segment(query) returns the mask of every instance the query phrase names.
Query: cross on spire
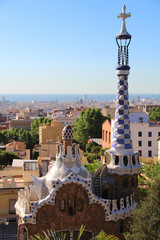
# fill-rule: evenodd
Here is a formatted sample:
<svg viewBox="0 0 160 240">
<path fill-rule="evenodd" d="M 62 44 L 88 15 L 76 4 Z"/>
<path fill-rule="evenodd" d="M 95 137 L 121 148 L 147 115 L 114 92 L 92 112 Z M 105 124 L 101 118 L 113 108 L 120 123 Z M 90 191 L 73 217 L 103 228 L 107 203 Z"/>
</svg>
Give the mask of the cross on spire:
<svg viewBox="0 0 160 240">
<path fill-rule="evenodd" d="M 122 25 L 120 33 L 123 34 L 127 34 L 126 26 L 125 23 L 125 19 L 132 16 L 131 15 L 130 13 L 126 13 L 125 10 L 126 10 L 126 6 L 124 4 L 122 8 L 122 13 L 118 14 L 117 17 L 118 18 L 122 18 Z"/>
</svg>

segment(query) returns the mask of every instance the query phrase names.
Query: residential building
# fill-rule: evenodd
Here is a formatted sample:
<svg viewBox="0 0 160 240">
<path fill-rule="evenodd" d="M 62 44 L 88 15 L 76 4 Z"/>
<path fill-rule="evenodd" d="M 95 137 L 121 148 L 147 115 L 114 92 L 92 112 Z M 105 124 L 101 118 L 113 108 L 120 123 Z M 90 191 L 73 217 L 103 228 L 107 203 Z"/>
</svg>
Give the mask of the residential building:
<svg viewBox="0 0 160 240">
<path fill-rule="evenodd" d="M 33 180 L 31 176 L 32 173 L 35 176 L 39 177 L 39 167 L 38 160 L 26 160 L 17 159 L 13 160 L 12 166 L 8 166 L 4 169 L 0 171 L 0 218 L 5 218 L 10 219 L 12 220 L 17 218 L 14 206 L 18 198 L 18 191 L 24 191 L 21 189 L 25 189 L 25 187 L 28 187 L 33 184 Z"/>
<path fill-rule="evenodd" d="M 39 158 L 48 158 L 46 159 L 50 158 L 50 160 L 52 160 L 56 158 L 57 148 L 57 144 L 58 146 L 59 142 L 47 142 L 45 143 L 41 143 L 41 146 L 39 152 Z"/>
<path fill-rule="evenodd" d="M 149 122 L 148 113 L 140 112 L 130 112 L 129 114 L 129 118 L 131 123 L 148 123 Z"/>
<path fill-rule="evenodd" d="M 13 128 L 12 127 L 19 129 L 24 128 L 22 129 L 30 130 L 31 128 L 31 123 L 36 119 L 11 119 L 13 120 L 9 121 L 9 128 Z"/>
<path fill-rule="evenodd" d="M 152 158 L 158 155 L 158 148 L 156 140 L 160 135 L 160 125 L 158 124 L 154 125 L 149 123 L 131 123 L 131 131 L 132 139 L 134 150 L 139 152 L 140 157 L 147 158 Z"/>
<path fill-rule="evenodd" d="M 105 106 L 102 110 L 102 114 L 105 116 L 107 116 L 109 113 L 111 115 L 111 119 L 114 119 L 115 117 L 115 110 L 117 109 L 109 106 Z"/>
<path fill-rule="evenodd" d="M 7 144 L 6 145 L 6 151 L 11 152 L 13 152 L 17 154 L 20 158 L 25 159 L 30 159 L 30 149 L 26 149 L 25 147 L 25 143 L 23 142 L 17 141 L 13 141 Z"/>
<path fill-rule="evenodd" d="M 138 122 L 130 122 L 131 137 L 134 151 L 138 151 L 141 158 L 152 158 L 157 157 L 158 150 L 158 146 L 157 145 L 156 140 L 160 135 L 160 126 L 158 121 L 158 123 L 154 122 L 147 122 L 147 120 L 146 115 L 143 119 L 143 113 L 142 115 L 138 113 L 135 114 L 139 116 L 140 116 L 140 121 L 144 121 L 145 122 L 141 123 L 140 124 L 139 119 L 137 116 L 135 117 L 131 116 L 131 121 L 137 120 Z M 104 122 L 102 126 L 102 148 L 105 148 L 105 139 L 103 141 L 103 137 L 105 138 L 106 130 L 105 130 L 106 128 L 108 132 L 111 131 L 110 139 L 107 141 L 112 141 L 113 129 L 115 120 L 113 120 L 112 119 L 111 124 L 108 122 Z"/>
<path fill-rule="evenodd" d="M 102 125 L 102 148 L 110 148 L 111 146 L 111 122 L 109 120 L 105 120 Z"/>
<path fill-rule="evenodd" d="M 45 144 L 47 143 L 51 143 L 61 141 L 62 137 L 61 139 L 62 128 L 63 130 L 63 125 L 58 121 L 52 121 L 50 125 L 44 124 L 40 125 L 39 128 L 39 144 L 45 143 Z"/>
</svg>

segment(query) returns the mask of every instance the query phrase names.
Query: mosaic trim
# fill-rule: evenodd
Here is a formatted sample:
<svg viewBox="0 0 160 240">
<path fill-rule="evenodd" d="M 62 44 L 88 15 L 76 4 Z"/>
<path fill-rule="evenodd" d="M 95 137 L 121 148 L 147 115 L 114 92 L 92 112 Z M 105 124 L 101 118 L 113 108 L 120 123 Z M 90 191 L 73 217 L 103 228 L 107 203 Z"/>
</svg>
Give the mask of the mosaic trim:
<svg viewBox="0 0 160 240">
<path fill-rule="evenodd" d="M 117 221 L 120 219 L 125 219 L 126 217 L 130 217 L 132 209 L 133 210 L 136 206 L 136 202 L 135 204 L 133 193 L 131 196 L 127 196 L 126 199 L 127 206 L 125 208 L 124 203 L 124 198 L 121 198 L 120 203 L 120 210 L 118 210 L 117 205 L 117 200 L 103 199 L 99 197 L 92 193 L 91 185 L 93 180 L 89 179 L 85 179 L 79 178 L 75 175 L 72 172 L 66 179 L 53 181 L 53 188 L 49 195 L 46 198 L 36 202 L 30 202 L 31 206 L 31 212 L 25 213 L 24 208 L 25 210 L 24 204 L 22 204 L 22 206 L 18 204 L 19 200 L 17 202 L 16 208 L 17 214 L 21 217 L 22 221 L 22 223 L 27 223 L 36 224 L 36 215 L 40 209 L 42 207 L 46 205 L 55 205 L 55 198 L 59 189 L 63 186 L 70 183 L 74 183 L 84 187 L 88 195 L 89 200 L 89 204 L 91 204 L 95 203 L 99 204 L 104 208 L 105 214 L 105 220 L 108 221 Z M 112 203 L 112 209 L 110 209 L 111 201 Z M 23 203 L 25 199 L 25 197 L 24 196 Z M 130 202 L 129 204 L 129 200 L 130 198 Z"/>
</svg>

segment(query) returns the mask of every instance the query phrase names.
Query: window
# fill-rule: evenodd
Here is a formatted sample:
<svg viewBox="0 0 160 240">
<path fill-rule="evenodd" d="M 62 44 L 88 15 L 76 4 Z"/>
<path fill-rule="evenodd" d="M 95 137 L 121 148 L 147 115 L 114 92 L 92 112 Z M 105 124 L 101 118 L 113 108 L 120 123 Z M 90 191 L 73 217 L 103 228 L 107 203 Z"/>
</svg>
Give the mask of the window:
<svg viewBox="0 0 160 240">
<path fill-rule="evenodd" d="M 39 169 L 39 167 L 38 162 L 24 162 L 24 171 L 38 171 Z"/>
<path fill-rule="evenodd" d="M 62 199 L 60 202 L 60 208 L 61 212 L 64 212 L 65 210 L 65 201 Z"/>
<path fill-rule="evenodd" d="M 15 214 L 16 212 L 15 211 L 15 207 L 14 206 L 17 200 L 15 199 L 9 199 L 9 214 Z"/>
<path fill-rule="evenodd" d="M 148 157 L 152 157 L 152 151 L 150 149 L 148 152 Z"/>
<path fill-rule="evenodd" d="M 128 157 L 126 156 L 123 157 L 123 162 L 126 167 L 128 164 Z"/>
<path fill-rule="evenodd" d="M 102 139 L 104 142 L 104 131 L 103 129 L 102 135 Z"/>
<path fill-rule="evenodd" d="M 111 141 L 111 133 L 109 131 L 109 144 Z"/>
<path fill-rule="evenodd" d="M 68 213 L 71 217 L 72 216 L 75 214 L 75 199 L 73 195 L 69 195 L 68 198 Z"/>
<path fill-rule="evenodd" d="M 82 211 L 83 209 L 83 200 L 82 199 L 78 199 L 78 211 Z"/>
<path fill-rule="evenodd" d="M 148 137 L 152 137 L 152 132 L 148 132 Z"/>
<path fill-rule="evenodd" d="M 141 137 L 142 137 L 142 132 L 138 132 L 138 136 Z"/>
<path fill-rule="evenodd" d="M 142 155 L 142 150 L 137 151 L 139 152 L 139 156 L 141 157 Z"/>
<path fill-rule="evenodd" d="M 115 155 L 115 165 L 118 165 L 119 163 L 119 156 Z"/>
<path fill-rule="evenodd" d="M 132 158 L 132 164 L 135 165 L 136 163 L 135 159 L 135 155 L 133 155 Z"/>
<path fill-rule="evenodd" d="M 108 132 L 106 130 L 106 143 L 107 141 L 107 136 Z"/>
<path fill-rule="evenodd" d="M 139 123 L 143 123 L 143 117 L 140 117 L 139 119 Z"/>
<path fill-rule="evenodd" d="M 151 147 L 152 145 L 152 141 L 148 141 L 148 146 Z"/>
<path fill-rule="evenodd" d="M 142 141 L 138 141 L 138 146 L 142 146 Z"/>
</svg>

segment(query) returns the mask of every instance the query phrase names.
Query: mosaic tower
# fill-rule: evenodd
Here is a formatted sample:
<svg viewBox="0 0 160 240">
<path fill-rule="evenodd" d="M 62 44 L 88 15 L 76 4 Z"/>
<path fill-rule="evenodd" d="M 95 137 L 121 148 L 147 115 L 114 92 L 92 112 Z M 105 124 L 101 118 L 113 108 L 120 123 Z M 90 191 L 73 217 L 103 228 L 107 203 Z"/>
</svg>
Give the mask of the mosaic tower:
<svg viewBox="0 0 160 240">
<path fill-rule="evenodd" d="M 116 73 L 118 77 L 117 91 L 116 102 L 116 107 L 114 127 L 112 138 L 112 143 L 111 148 L 109 152 L 111 156 L 111 161 L 108 167 L 108 170 L 113 173 L 113 172 L 121 175 L 125 173 L 139 173 L 139 165 L 136 164 L 136 159 L 139 163 L 138 153 L 134 153 L 132 145 L 130 126 L 129 113 L 128 89 L 128 77 L 130 68 L 128 64 L 129 62 L 129 45 L 131 41 L 131 35 L 127 31 L 125 21 L 131 14 L 125 12 L 126 8 L 125 4 L 122 8 L 122 13 L 117 16 L 118 18 L 122 18 L 122 26 L 120 32 L 116 36 L 116 41 L 118 48 L 118 65 L 116 69 Z"/>
</svg>

